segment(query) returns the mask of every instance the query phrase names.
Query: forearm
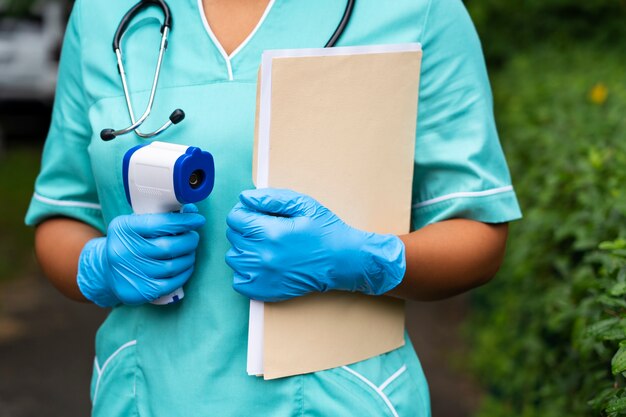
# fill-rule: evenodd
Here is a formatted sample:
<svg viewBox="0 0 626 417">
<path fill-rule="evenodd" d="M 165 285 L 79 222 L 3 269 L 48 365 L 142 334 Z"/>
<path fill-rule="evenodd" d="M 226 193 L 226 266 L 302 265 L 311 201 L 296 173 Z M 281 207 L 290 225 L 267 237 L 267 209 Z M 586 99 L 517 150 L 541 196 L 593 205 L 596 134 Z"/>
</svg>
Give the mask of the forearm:
<svg viewBox="0 0 626 417">
<path fill-rule="evenodd" d="M 38 226 L 35 233 L 35 249 L 37 258 L 45 275 L 52 284 L 62 293 L 73 300 L 87 302 L 79 289 L 76 280 L 79 256 L 86 243 L 93 238 L 101 236 L 100 232 L 88 225 L 79 221 L 67 218 L 54 218 L 45 221 Z"/>
<path fill-rule="evenodd" d="M 401 298 L 424 301 L 442 299 L 464 292 L 488 282 L 498 270 L 504 256 L 508 228 L 507 224 L 489 224 L 463 219 L 454 219 L 433 224 L 417 231 L 400 237 L 405 244 L 407 269 L 405 276 L 400 285 L 387 294 Z"/>
</svg>

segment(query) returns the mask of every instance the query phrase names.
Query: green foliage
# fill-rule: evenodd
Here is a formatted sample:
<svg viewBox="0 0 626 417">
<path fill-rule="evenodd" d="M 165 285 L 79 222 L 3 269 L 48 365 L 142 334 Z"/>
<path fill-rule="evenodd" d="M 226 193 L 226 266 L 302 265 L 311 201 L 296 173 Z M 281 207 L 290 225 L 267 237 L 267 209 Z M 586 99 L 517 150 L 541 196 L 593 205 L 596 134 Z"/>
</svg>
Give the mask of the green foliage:
<svg viewBox="0 0 626 417">
<path fill-rule="evenodd" d="M 605 366 L 610 363 L 611 378 L 608 374 L 602 375 L 598 372 L 597 385 L 588 395 L 596 395 L 589 402 L 589 406 L 598 414 L 614 417 L 626 414 L 626 351 L 626 303 L 625 299 L 626 289 L 626 241 L 622 240 L 602 244 L 600 248 L 608 252 L 594 255 L 601 266 L 598 271 L 596 280 L 598 284 L 596 288 L 590 292 L 588 299 L 591 308 L 585 311 L 591 313 L 589 321 L 594 319 L 598 321 L 589 326 L 574 340 L 581 351 L 601 352 L 598 356 L 598 362 Z M 620 349 L 610 358 L 618 340 Z M 599 366 L 598 371 L 603 368 Z"/>
<path fill-rule="evenodd" d="M 35 0 L 6 0 L 2 1 L 0 0 L 0 5 L 4 6 L 4 9 L 8 15 L 13 16 L 22 16 L 28 14 L 32 7 L 36 2 Z"/>
<path fill-rule="evenodd" d="M 486 45 L 487 58 L 492 62 L 500 62 L 518 54 L 520 50 L 526 51 L 548 42 L 557 47 L 565 48 L 580 41 L 594 41 L 597 45 L 614 46 L 620 42 L 622 47 L 626 47 L 626 0 L 594 0 L 590 1 L 570 0 L 523 0 L 519 1 L 503 0 L 466 0 L 466 4 Z"/>
<path fill-rule="evenodd" d="M 0 193 L 2 204 L 0 219 L 0 282 L 23 273 L 25 268 L 33 262 L 30 262 L 33 245 L 33 232 L 24 225 L 24 218 L 33 190 L 33 184 L 39 168 L 39 162 L 41 150 L 25 148 L 9 149 L 6 154 L 0 155 Z"/>
<path fill-rule="evenodd" d="M 33 10 L 47 2 L 53 2 L 51 1 L 59 2 L 65 5 L 69 5 L 73 3 L 73 0 L 0 0 L 0 11 L 2 11 L 4 15 L 21 18 L 22 17 L 30 15 L 33 11 Z"/>
<path fill-rule="evenodd" d="M 496 108 L 501 136 L 525 218 L 511 225 L 507 258 L 499 276 L 493 283 L 476 292 L 474 313 L 468 328 L 472 347 L 471 366 L 489 392 L 478 414 L 485 417 L 515 416 L 532 417 L 553 417 L 595 415 L 626 415 L 626 381 L 623 375 L 626 363 L 626 335 L 626 241 L 613 239 L 626 235 L 626 83 L 623 54 L 581 43 L 563 53 L 556 53 L 552 47 L 538 47 L 515 56 L 493 78 Z"/>
</svg>

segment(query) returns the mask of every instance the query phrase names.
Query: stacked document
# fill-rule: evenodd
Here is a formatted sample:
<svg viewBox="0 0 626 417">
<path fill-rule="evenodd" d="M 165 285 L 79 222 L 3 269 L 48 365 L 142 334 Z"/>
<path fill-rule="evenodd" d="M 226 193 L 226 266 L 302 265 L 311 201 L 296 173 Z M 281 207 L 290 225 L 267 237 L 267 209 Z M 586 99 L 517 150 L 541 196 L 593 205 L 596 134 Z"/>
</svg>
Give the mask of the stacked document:
<svg viewBox="0 0 626 417">
<path fill-rule="evenodd" d="M 422 54 L 420 44 L 389 45 L 266 51 L 262 58 L 253 168 L 256 187 L 288 188 L 312 196 L 351 226 L 371 232 L 401 234 L 409 232 L 420 67 Z M 248 349 L 248 373 L 270 379 L 318 371 L 356 362 L 396 349 L 404 344 L 404 305 L 401 300 L 338 291 L 311 295 L 279 303 L 266 303 L 251 301 Z"/>
</svg>

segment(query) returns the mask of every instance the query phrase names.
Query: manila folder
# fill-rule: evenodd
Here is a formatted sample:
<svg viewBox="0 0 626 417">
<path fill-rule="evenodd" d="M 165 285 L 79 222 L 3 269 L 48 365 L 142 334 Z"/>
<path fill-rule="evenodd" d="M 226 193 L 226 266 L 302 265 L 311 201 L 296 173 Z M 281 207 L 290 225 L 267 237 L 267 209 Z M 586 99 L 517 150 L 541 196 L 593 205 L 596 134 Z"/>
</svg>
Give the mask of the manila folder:
<svg viewBox="0 0 626 417">
<path fill-rule="evenodd" d="M 301 50 L 276 50 L 263 53 L 253 168 L 257 187 L 289 188 L 312 196 L 353 227 L 377 233 L 403 234 L 409 232 L 420 67 L 422 54 L 420 44 L 394 45 Z M 312 295 L 277 303 L 258 303 L 251 310 L 251 327 L 261 306 L 261 326 L 250 330 L 248 371 L 271 379 L 317 371 L 354 363 L 396 349 L 404 344 L 404 303 L 398 299 L 335 291 Z M 251 367 L 250 357 L 261 361 Z"/>
</svg>

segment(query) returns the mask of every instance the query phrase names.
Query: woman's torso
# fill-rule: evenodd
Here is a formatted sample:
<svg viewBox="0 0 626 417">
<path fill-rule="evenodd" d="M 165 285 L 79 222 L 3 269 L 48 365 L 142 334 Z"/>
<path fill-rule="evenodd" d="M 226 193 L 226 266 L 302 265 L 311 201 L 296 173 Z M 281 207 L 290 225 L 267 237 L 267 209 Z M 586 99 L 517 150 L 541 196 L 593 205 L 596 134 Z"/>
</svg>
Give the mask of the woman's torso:
<svg viewBox="0 0 626 417">
<path fill-rule="evenodd" d="M 208 220 L 202 231 L 195 272 L 185 289 L 186 299 L 173 306 L 116 307 L 98 332 L 96 364 L 92 387 L 95 415 L 188 416 L 192 415 L 241 416 L 254 415 L 283 416 L 300 415 L 411 416 L 428 414 L 428 395 L 425 380 L 411 346 L 355 365 L 314 374 L 270 381 L 246 375 L 248 300 L 232 291 L 232 273 L 223 260 L 228 247 L 225 218 L 242 190 L 253 188 L 251 168 L 256 100 L 256 78 L 263 49 L 320 47 L 327 43 L 346 7 L 343 1 L 327 0 L 312 2 L 279 0 L 271 2 L 263 19 L 248 39 L 227 58 L 207 26 L 199 0 L 169 0 L 174 23 L 152 114 L 144 126 L 146 131 L 157 129 L 175 108 L 183 108 L 187 119 L 160 136 L 159 140 L 201 147 L 214 155 L 216 166 L 216 183 L 211 197 L 197 205 Z M 89 154 L 105 221 L 130 212 L 122 184 L 122 157 L 127 150 L 143 141 L 131 134 L 106 143 L 98 138 L 101 128 L 120 128 L 130 124 L 110 41 L 123 14 L 134 4 L 134 0 L 115 1 L 82 1 L 80 21 L 84 89 L 90 103 L 89 118 L 93 131 Z M 351 45 L 420 42 L 428 6 L 427 1 L 380 2 L 375 0 L 358 0 L 351 22 L 338 45 Z M 135 113 L 141 113 L 147 101 L 159 46 L 161 13 L 154 7 L 133 20 L 122 44 Z M 397 375 L 382 391 L 378 388 L 391 376 Z"/>
</svg>

